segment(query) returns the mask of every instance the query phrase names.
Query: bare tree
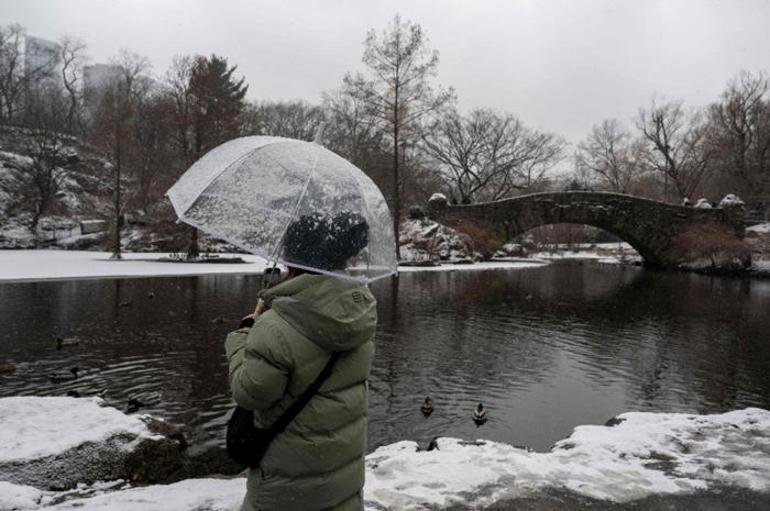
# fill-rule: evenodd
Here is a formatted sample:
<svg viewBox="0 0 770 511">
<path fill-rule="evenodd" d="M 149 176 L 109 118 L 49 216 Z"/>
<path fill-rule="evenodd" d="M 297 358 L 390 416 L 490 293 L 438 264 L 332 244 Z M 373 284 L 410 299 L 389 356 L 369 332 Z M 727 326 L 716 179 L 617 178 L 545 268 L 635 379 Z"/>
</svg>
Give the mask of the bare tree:
<svg viewBox="0 0 770 511">
<path fill-rule="evenodd" d="M 134 132 L 131 125 L 135 120 L 136 107 L 140 99 L 148 92 L 151 81 L 144 74 L 150 67 L 149 61 L 144 57 L 123 49 L 113 61 L 113 65 L 117 66 L 119 73 L 108 83 L 103 92 L 94 123 L 92 136 L 96 145 L 104 151 L 105 156 L 112 166 L 115 177 L 113 194 L 114 198 L 114 223 L 113 258 L 121 259 L 122 195 L 124 167 L 131 157 L 130 149 Z"/>
<path fill-rule="evenodd" d="M 170 67 L 166 73 L 164 81 L 164 90 L 172 106 L 171 113 L 174 129 L 174 140 L 180 155 L 186 165 L 190 165 L 194 162 L 189 135 L 192 116 L 193 99 L 189 89 L 190 78 L 192 73 L 193 57 L 185 55 L 176 55 Z"/>
<path fill-rule="evenodd" d="M 419 24 L 403 21 L 397 14 L 383 33 L 378 36 L 374 29 L 368 32 L 364 45 L 363 62 L 368 69 L 368 77 L 361 74 L 345 76 L 344 86 L 365 105 L 370 115 L 377 119 L 382 129 L 392 136 L 392 190 L 391 203 L 393 207 L 394 228 L 397 238 L 401 214 L 402 179 L 400 174 L 401 166 L 400 152 L 405 144 L 418 139 L 420 131 L 420 124 L 426 115 L 435 112 L 452 101 L 454 93 L 451 89 L 435 91 L 430 81 L 436 76 L 439 59 L 438 52 L 428 48 L 428 40 Z M 397 243 L 397 257 L 401 255 Z"/>
<path fill-rule="evenodd" d="M 68 104 L 66 119 L 66 128 L 69 133 L 79 133 L 83 131 L 83 101 L 81 84 L 82 80 L 82 71 L 85 60 L 86 44 L 81 40 L 70 36 L 66 36 L 60 40 L 61 70 L 61 83 L 66 93 Z"/>
<path fill-rule="evenodd" d="M 630 185 L 645 169 L 644 143 L 633 139 L 631 134 L 615 119 L 603 120 L 599 125 L 594 125 L 591 132 L 584 140 L 579 143 L 575 156 L 575 163 L 577 174 L 589 178 L 593 177 L 599 180 L 603 186 L 614 192 L 621 193 L 628 193 Z"/>
<path fill-rule="evenodd" d="M 155 186 L 161 184 L 170 184 L 180 166 L 175 155 L 175 148 L 173 144 L 173 127 L 168 121 L 168 115 L 172 109 L 168 96 L 153 88 L 149 93 L 136 97 L 135 114 L 137 122 L 131 123 L 133 146 L 130 166 L 136 181 L 135 199 L 137 207 L 144 209 L 162 197 L 166 187 Z"/>
<path fill-rule="evenodd" d="M 768 78 L 764 73 L 754 74 L 743 72 L 730 81 L 720 100 L 709 108 L 709 142 L 715 164 L 725 186 L 746 196 L 761 196 L 770 197 L 770 100 L 768 96 Z"/>
<path fill-rule="evenodd" d="M 73 142 L 64 133 L 66 126 L 66 102 L 58 87 L 50 86 L 46 88 L 35 90 L 26 114 L 32 127 L 24 138 L 24 153 L 31 158 L 31 164 L 22 174 L 22 186 L 19 199 L 32 214 L 28 226 L 33 235 L 36 233 L 40 218 L 48 212 L 62 189 L 68 172 L 71 168 L 71 151 L 67 144 Z"/>
<path fill-rule="evenodd" d="M 57 64 L 56 59 L 44 59 L 32 66 L 28 66 L 29 60 L 25 63 L 23 46 L 26 40 L 25 31 L 21 25 L 11 24 L 7 26 L 0 26 L 0 123 L 12 122 L 17 119 L 20 110 L 24 105 L 24 95 L 36 84 L 52 74 Z"/>
<path fill-rule="evenodd" d="M 252 134 L 287 137 L 302 140 L 313 140 L 320 124 L 323 120 L 323 111 L 321 107 L 301 100 L 286 102 L 266 102 L 248 105 L 244 113 L 243 134 Z"/>
<path fill-rule="evenodd" d="M 466 118 L 454 111 L 439 119 L 423 136 L 423 148 L 439 165 L 446 183 L 454 197 L 462 203 L 477 201 L 492 201 L 511 196 L 515 192 L 531 190 L 545 179 L 546 172 L 562 159 L 565 143 L 559 137 L 528 128 L 518 119 L 511 115 L 502 115 L 490 110 L 473 110 Z"/>
<path fill-rule="evenodd" d="M 649 151 L 645 152 L 650 168 L 662 174 L 665 180 L 664 197 L 668 200 L 668 183 L 671 182 L 677 193 L 679 199 L 690 198 L 706 177 L 710 167 L 711 152 L 707 143 L 707 127 L 703 116 L 699 111 L 685 112 L 681 101 L 657 103 L 654 99 L 649 108 L 640 110 L 637 122 L 637 126 L 650 146 Z"/>
<path fill-rule="evenodd" d="M 385 180 L 378 181 L 378 177 L 385 177 L 383 171 L 385 166 L 390 172 L 390 165 L 383 165 L 383 160 L 387 155 L 387 149 L 385 139 L 386 135 L 380 127 L 379 120 L 370 114 L 366 103 L 344 87 L 338 90 L 324 94 L 323 98 L 326 126 L 324 140 L 329 148 L 346 158 L 360 168 L 382 186 L 386 185 Z"/>
</svg>

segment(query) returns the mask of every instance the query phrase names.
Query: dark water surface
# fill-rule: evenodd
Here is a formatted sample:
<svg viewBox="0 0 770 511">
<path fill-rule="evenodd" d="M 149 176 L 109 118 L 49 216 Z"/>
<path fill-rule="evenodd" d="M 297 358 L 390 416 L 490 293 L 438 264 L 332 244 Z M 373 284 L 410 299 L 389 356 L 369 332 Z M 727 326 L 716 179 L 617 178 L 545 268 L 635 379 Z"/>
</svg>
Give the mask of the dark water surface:
<svg viewBox="0 0 770 511">
<path fill-rule="evenodd" d="M 571 262 L 532 269 L 401 274 L 397 288 L 390 280 L 372 285 L 379 302 L 380 321 L 370 391 L 369 449 L 404 438 L 426 443 L 434 436 L 481 437 L 545 450 L 580 424 L 602 423 L 616 414 L 632 410 L 655 411 L 720 412 L 750 406 L 770 408 L 770 281 L 753 281 L 645 271 L 635 268 Z M 15 363 L 17 372 L 0 375 L 0 395 L 62 395 L 74 388 L 86 394 L 107 387 L 109 403 L 124 409 L 128 395 L 143 391 L 161 391 L 162 402 L 144 410 L 185 425 L 195 450 L 221 444 L 229 401 L 223 339 L 240 317 L 252 310 L 260 279 L 248 276 L 206 276 L 199 277 L 0 284 L 0 363 Z M 49 382 L 47 374 L 74 366 L 83 368 L 80 380 L 56 385 Z M 478 401 L 489 409 L 490 422 L 477 429 L 469 416 Z M 79 338 L 79 346 L 57 351 L 53 340 L 58 336 Z M 436 411 L 426 420 L 418 410 L 426 394 L 433 398 Z"/>
</svg>

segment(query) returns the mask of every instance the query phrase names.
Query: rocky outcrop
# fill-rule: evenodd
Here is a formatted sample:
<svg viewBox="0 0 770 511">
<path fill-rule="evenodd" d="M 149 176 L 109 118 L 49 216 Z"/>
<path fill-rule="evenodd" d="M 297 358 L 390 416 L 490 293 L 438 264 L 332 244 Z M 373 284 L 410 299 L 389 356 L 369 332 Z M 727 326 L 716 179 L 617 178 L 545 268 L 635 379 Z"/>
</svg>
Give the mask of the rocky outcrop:
<svg viewBox="0 0 770 511">
<path fill-rule="evenodd" d="M 168 423 L 145 416 L 128 416 L 95 398 L 39 397 L 13 397 L 0 399 L 0 438 L 3 442 L 0 452 L 0 480 L 47 490 L 66 490 L 76 487 L 80 483 L 120 479 L 143 483 L 165 481 L 182 467 L 186 443 L 178 430 Z"/>
<path fill-rule="evenodd" d="M 401 226 L 399 241 L 401 248 L 401 265 L 433 265 L 441 263 L 457 264 L 470 263 L 480 259 L 480 255 L 474 251 L 473 242 L 469 236 L 454 229 L 425 218 L 411 218 L 404 221 Z"/>
</svg>

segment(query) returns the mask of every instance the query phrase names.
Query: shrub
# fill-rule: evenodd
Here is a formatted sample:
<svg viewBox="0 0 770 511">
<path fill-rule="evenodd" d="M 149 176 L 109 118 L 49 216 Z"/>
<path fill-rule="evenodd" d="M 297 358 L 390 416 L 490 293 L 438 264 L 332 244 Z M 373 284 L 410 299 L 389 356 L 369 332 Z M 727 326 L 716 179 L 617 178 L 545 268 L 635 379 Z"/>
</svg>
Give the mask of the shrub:
<svg viewBox="0 0 770 511">
<path fill-rule="evenodd" d="M 674 238 L 672 247 L 674 256 L 681 261 L 685 267 L 700 269 L 736 269 L 749 267 L 751 263 L 751 247 L 747 242 L 739 238 L 732 232 L 720 226 L 713 224 L 704 224 L 690 227 Z"/>
<path fill-rule="evenodd" d="M 494 254 L 506 241 L 504 234 L 490 227 L 483 227 L 473 223 L 467 222 L 461 222 L 454 227 L 457 231 L 466 235 L 472 240 L 473 246 L 473 250 L 480 253 L 485 260 L 490 259 Z"/>
<path fill-rule="evenodd" d="M 408 208 L 407 219 L 417 220 L 421 220 L 425 218 L 425 213 L 422 207 L 415 205 Z"/>
</svg>

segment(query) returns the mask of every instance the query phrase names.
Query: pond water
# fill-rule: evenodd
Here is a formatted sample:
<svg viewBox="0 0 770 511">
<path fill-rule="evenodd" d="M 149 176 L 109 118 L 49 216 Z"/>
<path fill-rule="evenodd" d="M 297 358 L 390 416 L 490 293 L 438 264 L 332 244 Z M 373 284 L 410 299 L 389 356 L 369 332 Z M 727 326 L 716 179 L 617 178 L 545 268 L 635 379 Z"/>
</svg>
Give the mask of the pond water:
<svg viewBox="0 0 770 511">
<path fill-rule="evenodd" d="M 573 261 L 536 268 L 507 270 L 404 273 L 396 285 L 390 280 L 374 283 L 380 316 L 370 390 L 369 449 L 406 438 L 425 444 L 435 436 L 493 439 L 545 451 L 579 424 L 600 424 L 617 414 L 631 410 L 711 413 L 752 406 L 770 408 L 770 281 L 730 279 L 647 271 L 637 268 Z M 255 276 L 208 276 L 200 277 L 0 284 L 0 361 L 17 365 L 16 373 L 0 374 L 0 395 L 61 395 L 75 389 L 86 395 L 107 388 L 106 401 L 124 409 L 130 393 L 160 390 L 162 401 L 144 410 L 184 425 L 195 450 L 222 445 L 226 416 L 232 405 L 227 388 L 223 338 L 252 307 L 261 280 Z M 51 384 L 47 374 L 81 367 L 81 377 L 73 382 Z M 489 410 L 489 421 L 477 429 L 470 414 L 479 401 Z M 425 395 L 432 397 L 436 411 L 425 419 L 419 409 Z M 56 350 L 55 337 L 77 337 L 79 345 Z"/>
</svg>

